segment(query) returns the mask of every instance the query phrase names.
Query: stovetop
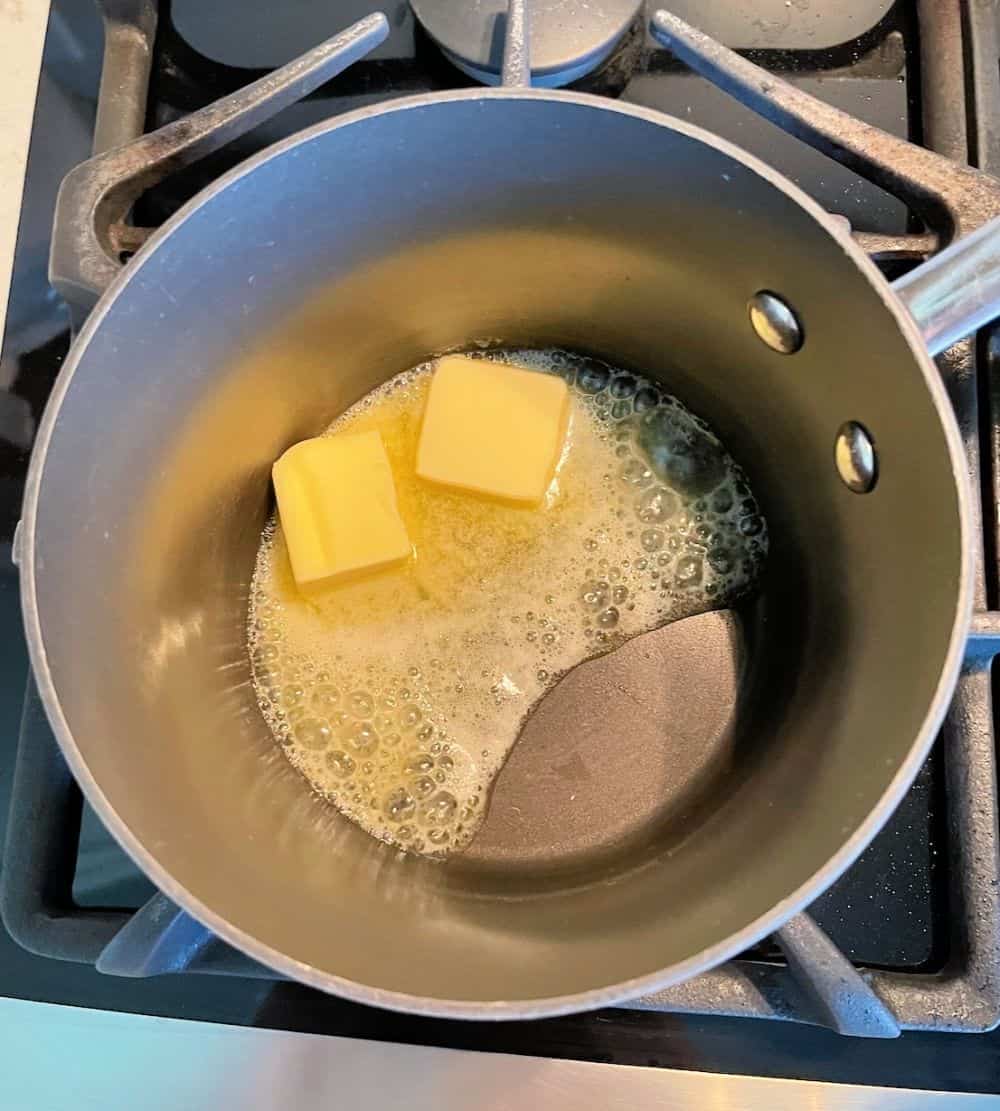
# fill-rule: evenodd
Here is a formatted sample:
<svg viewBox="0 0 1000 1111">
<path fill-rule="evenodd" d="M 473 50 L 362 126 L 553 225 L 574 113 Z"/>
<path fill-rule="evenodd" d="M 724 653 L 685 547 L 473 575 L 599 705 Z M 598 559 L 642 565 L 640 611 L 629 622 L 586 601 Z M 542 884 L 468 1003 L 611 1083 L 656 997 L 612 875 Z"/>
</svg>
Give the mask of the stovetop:
<svg viewBox="0 0 1000 1111">
<path fill-rule="evenodd" d="M 0 992 L 100 1007 L 432 1043 L 610 1060 L 804 1076 L 806 1061 L 815 1076 L 988 1090 L 999 1082 L 983 1039 L 905 1034 L 890 1063 L 869 1044 L 851 1043 L 813 1027 L 736 1021 L 726 1013 L 811 1019 L 807 1006 L 786 983 L 781 951 L 768 941 L 747 954 L 739 974 L 754 990 L 736 1000 L 645 1001 L 653 1010 L 603 1012 L 540 1023 L 486 1027 L 392 1016 L 319 995 L 297 985 L 237 976 L 164 976 L 136 982 L 102 974 L 85 965 L 25 954 L 6 935 L 0 938 Z M 1000 111 L 996 14 L 991 4 L 863 0 L 847 6 L 828 0 L 672 0 L 672 10 L 821 98 L 891 132 L 1000 173 Z M 967 817 L 955 795 L 956 714 L 896 814 L 853 868 L 809 910 L 851 961 L 882 974 L 889 995 L 969 966 L 968 924 L 974 917 L 956 869 L 970 867 L 955 833 Z M 238 0 L 160 2 L 146 126 L 160 126 L 246 84 L 373 9 L 365 0 L 275 5 Z M 664 110 L 729 138 L 791 177 L 830 211 L 848 218 L 855 230 L 899 234 L 911 226 L 903 204 L 795 140 L 689 72 L 649 38 L 640 18 L 603 64 L 572 87 Z M 374 54 L 248 135 L 156 187 L 140 201 L 135 223 L 154 227 L 205 184 L 247 154 L 314 121 L 399 95 L 474 84 L 442 56 L 404 1 L 387 8 L 393 32 Z M 84 806 L 78 852 L 71 834 L 53 847 L 71 880 L 73 904 L 92 911 L 139 908 L 155 892 Z M 43 716 L 29 702 L 23 731 L 18 723 L 26 674 L 13 571 L 0 572 L 0 618 L 6 654 L 0 698 L 0 816 L 6 813 L 16 747 L 52 745 Z M 3 361 L 15 369 L 8 393 L 20 399 L 31 429 L 70 341 L 58 306 L 46 294 L 35 323 L 8 325 Z M 92 58 L 97 27 L 68 16 L 70 2 L 54 5 L 46 65 L 84 120 L 93 113 L 97 67 L 75 63 L 65 37 L 77 43 L 76 58 Z M 974 381 L 958 397 L 970 436 L 986 428 L 981 451 L 972 440 L 969 460 L 983 465 L 987 568 L 995 571 L 997 422 L 988 389 Z M 0 543 L 12 541 L 31 434 L 0 442 Z M 902 1009 L 905 1026 L 971 1030 L 985 1024 L 981 1012 L 924 1015 L 913 999 Z M 920 1045 L 932 1044 L 939 1066 L 957 1044 L 993 1076 L 988 1084 L 975 1064 L 929 1074 Z M 990 702 L 988 673 L 964 677 L 964 701 L 980 724 Z M 984 384 L 1000 352 L 1000 340 L 982 341 L 979 375 Z M 37 120 L 27 186 L 39 170 L 45 127 Z M 996 601 L 996 576 L 989 574 L 979 602 Z M 1000 965 L 997 936 L 975 935 Z M 16 268 L 34 261 L 20 246 Z M 17 827 L 14 838 L 31 838 L 32 828 Z"/>
</svg>

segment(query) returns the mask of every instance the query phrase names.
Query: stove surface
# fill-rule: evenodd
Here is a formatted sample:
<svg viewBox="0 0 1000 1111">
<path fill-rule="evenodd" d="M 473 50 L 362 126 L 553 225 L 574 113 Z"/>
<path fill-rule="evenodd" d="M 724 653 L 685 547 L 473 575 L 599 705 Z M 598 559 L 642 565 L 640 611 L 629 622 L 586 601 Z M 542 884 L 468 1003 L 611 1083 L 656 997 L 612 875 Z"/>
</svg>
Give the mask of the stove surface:
<svg viewBox="0 0 1000 1111">
<path fill-rule="evenodd" d="M 3 934 L 0 938 L 0 992 L 21 997 L 140 1012 L 424 1043 L 613 1061 L 984 1091 L 1000 1087 L 996 1035 L 977 1040 L 946 1034 L 905 1034 L 887 1057 L 884 1046 L 842 1039 L 819 1028 L 723 1018 L 618 1010 L 530 1024 L 509 1023 L 488 1027 L 391 1015 L 320 995 L 297 985 L 231 976 L 164 976 L 137 982 L 99 974 L 92 967 L 28 955 Z M 894 134 L 920 141 L 935 99 L 927 89 L 921 38 L 931 4 L 866 0 L 846 6 L 826 0 L 752 0 L 698 4 L 674 0 L 672 10 L 818 96 Z M 853 868 L 809 910 L 851 960 L 866 966 L 905 973 L 936 973 L 955 958 L 945 756 L 939 743 L 896 814 Z M 147 112 L 150 127 L 179 117 L 277 66 L 377 6 L 361 0 L 344 0 L 322 5 L 296 0 L 279 6 L 244 0 L 174 0 L 162 6 Z M 788 175 L 830 211 L 848 218 L 856 230 L 900 234 L 909 226 L 902 203 L 808 148 L 678 65 L 637 25 L 600 68 L 572 86 L 644 105 L 693 121 L 739 144 Z M 312 122 L 400 94 L 469 85 L 470 79 L 447 62 L 402 2 L 388 9 L 393 32 L 375 53 L 313 95 L 211 157 L 169 179 L 141 199 L 135 222 L 157 225 L 216 175 L 248 154 Z M 73 901 L 85 908 L 139 908 L 155 891 L 85 807 L 72 881 Z M 10 388 L 37 418 L 69 343 L 60 310 L 47 300 L 30 326 L 8 331 L 3 357 L 16 370 Z M 15 575 L 0 574 L 0 618 L 5 656 L 0 693 L 0 816 L 7 813 L 27 665 L 19 630 Z M 28 454 L 23 442 L 0 441 L 0 542 L 11 543 Z M 53 79 L 73 88 L 72 108 L 85 120 L 93 114 L 93 86 L 81 89 L 80 69 L 55 74 L 59 51 L 49 42 Z M 29 709 L 22 744 L 46 744 L 44 720 Z M 995 36 L 995 12 L 973 3 L 964 12 L 966 35 L 987 17 Z M 29 172 L 41 173 L 46 122 L 38 117 Z M 783 961 L 778 947 L 766 941 L 748 956 L 765 964 Z M 938 96 L 962 95 L 967 80 L 960 70 Z M 986 165 L 992 149 L 981 139 L 970 151 Z M 62 33 L 57 2 L 49 38 Z M 92 41 L 93 27 L 77 31 L 80 43 Z M 32 261 L 20 251 L 15 266 Z M 989 131 L 979 118 L 976 136 Z M 1000 122 L 1000 96 L 992 111 Z"/>
</svg>

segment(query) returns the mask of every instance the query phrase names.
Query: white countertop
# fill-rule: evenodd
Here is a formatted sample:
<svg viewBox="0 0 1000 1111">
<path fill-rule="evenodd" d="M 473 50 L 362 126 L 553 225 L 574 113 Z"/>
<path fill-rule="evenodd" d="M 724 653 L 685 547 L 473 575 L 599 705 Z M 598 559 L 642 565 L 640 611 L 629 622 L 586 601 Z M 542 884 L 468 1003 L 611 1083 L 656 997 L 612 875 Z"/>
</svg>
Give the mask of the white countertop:
<svg viewBox="0 0 1000 1111">
<path fill-rule="evenodd" d="M 23 187 L 50 0 L 0 0 L 0 337 L 4 328 Z"/>
</svg>

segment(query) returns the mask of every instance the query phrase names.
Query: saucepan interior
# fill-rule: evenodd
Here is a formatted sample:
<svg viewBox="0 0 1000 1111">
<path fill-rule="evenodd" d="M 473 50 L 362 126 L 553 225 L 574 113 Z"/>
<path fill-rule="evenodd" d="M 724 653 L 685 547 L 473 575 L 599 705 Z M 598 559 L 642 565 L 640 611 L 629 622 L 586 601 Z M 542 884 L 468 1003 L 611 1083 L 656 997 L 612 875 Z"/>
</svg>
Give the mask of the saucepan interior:
<svg viewBox="0 0 1000 1111">
<path fill-rule="evenodd" d="M 820 221 L 766 171 L 682 124 L 568 95 L 464 94 L 403 103 L 292 139 L 221 181 L 136 260 L 81 336 L 42 438 L 27 515 L 26 611 L 36 667 L 63 745 L 103 817 L 160 885 L 229 939 L 290 974 L 350 995 L 406 1008 L 464 1014 L 530 1014 L 584 1005 L 684 976 L 734 950 L 827 883 L 872 830 L 871 812 L 902 792 L 928 742 L 956 665 L 955 632 L 964 619 L 963 502 L 939 397 L 873 278 Z M 588 802 L 586 827 L 520 844 L 497 832 L 485 850 L 445 866 L 402 856 L 370 839 L 309 793 L 268 737 L 250 686 L 245 630 L 248 585 L 269 502 L 269 465 L 287 444 L 314 433 L 378 383 L 433 354 L 481 339 L 576 348 L 653 375 L 710 423 L 744 467 L 770 525 L 771 552 L 760 594 L 718 637 L 718 661 L 644 711 L 612 704 L 585 743 L 569 729 L 547 756 L 585 787 L 599 745 L 655 752 L 651 770 Z M 747 298 L 765 288 L 788 298 L 806 330 L 802 351 L 785 357 L 764 346 L 747 323 Z M 834 436 L 844 420 L 862 421 L 877 443 L 880 476 L 872 494 L 851 494 L 833 467 Z M 634 821 L 604 819 L 632 808 Z"/>
</svg>

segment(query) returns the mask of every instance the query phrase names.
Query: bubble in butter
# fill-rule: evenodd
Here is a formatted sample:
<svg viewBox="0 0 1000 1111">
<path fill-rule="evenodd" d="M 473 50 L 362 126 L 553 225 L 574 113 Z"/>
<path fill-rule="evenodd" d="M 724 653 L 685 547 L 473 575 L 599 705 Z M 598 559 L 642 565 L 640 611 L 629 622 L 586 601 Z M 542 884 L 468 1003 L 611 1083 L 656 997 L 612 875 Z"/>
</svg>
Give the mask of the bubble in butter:
<svg viewBox="0 0 1000 1111">
<path fill-rule="evenodd" d="M 279 523 L 270 522 L 260 545 L 251 597 L 249 644 L 258 704 L 287 757 L 319 792 L 373 836 L 408 851 L 439 857 L 467 846 L 486 815 L 490 790 L 533 705 L 568 669 L 640 632 L 701 611 L 729 605 L 753 586 L 767 551 L 766 526 L 741 470 L 704 423 L 646 379 L 565 351 L 506 350 L 481 356 L 564 376 L 571 386 L 571 424 L 560 464 L 541 509 L 526 509 L 424 483 L 413 473 L 420 423 L 434 363 L 404 372 L 367 396 L 334 422 L 328 433 L 379 429 L 393 467 L 399 506 L 417 555 L 407 566 L 332 588 L 319 598 L 303 598 L 295 588 Z"/>
</svg>

